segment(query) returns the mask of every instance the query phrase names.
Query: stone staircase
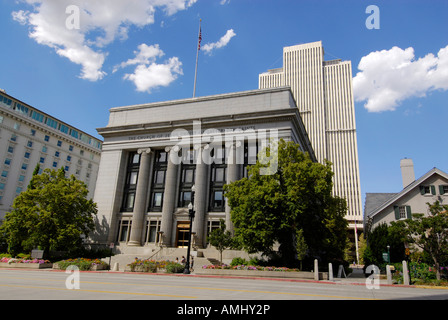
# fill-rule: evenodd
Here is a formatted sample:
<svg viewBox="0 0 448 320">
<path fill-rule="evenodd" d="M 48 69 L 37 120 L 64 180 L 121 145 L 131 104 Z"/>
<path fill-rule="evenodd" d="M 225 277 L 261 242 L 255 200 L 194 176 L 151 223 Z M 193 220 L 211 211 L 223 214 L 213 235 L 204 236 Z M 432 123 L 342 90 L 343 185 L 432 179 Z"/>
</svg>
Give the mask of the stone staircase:
<svg viewBox="0 0 448 320">
<path fill-rule="evenodd" d="M 147 259 L 160 260 L 175 261 L 177 257 L 179 263 L 182 259 L 182 256 L 186 257 L 187 253 L 187 248 L 158 248 L 154 249 L 142 248 L 135 248 L 135 247 L 130 250 L 124 250 L 126 253 L 119 253 L 109 258 L 101 259 L 107 263 L 110 261 L 111 270 L 116 271 L 125 271 L 129 270 L 127 265 L 133 262 L 136 258 L 141 259 Z M 219 265 L 219 260 L 215 258 L 216 254 L 220 255 L 215 249 L 205 249 L 204 250 L 192 251 L 190 253 L 193 257 L 193 268 L 202 268 L 203 265 L 211 265 L 209 264 Z M 118 266 L 118 270 L 113 270 L 114 266 Z M 203 255 L 208 252 L 209 257 Z M 121 250 L 116 250 L 120 252 Z M 132 253 L 127 252 L 131 251 Z"/>
</svg>

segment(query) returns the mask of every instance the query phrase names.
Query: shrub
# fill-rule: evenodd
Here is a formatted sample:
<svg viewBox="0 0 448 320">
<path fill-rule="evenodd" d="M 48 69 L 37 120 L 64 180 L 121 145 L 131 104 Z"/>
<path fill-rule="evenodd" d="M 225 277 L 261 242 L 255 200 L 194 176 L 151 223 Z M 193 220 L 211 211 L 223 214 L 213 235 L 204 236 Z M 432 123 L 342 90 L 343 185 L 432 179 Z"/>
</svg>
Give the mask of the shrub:
<svg viewBox="0 0 448 320">
<path fill-rule="evenodd" d="M 57 263 L 60 269 L 63 270 L 72 265 L 76 266 L 82 271 L 87 271 L 91 270 L 92 267 L 96 265 L 100 265 L 107 266 L 107 263 L 104 262 L 98 259 L 92 259 L 78 258 L 76 259 L 70 259 L 59 261 Z"/>
<path fill-rule="evenodd" d="M 184 265 L 178 263 L 172 262 L 170 262 L 165 265 L 165 269 L 167 273 L 181 273 L 184 271 L 185 267 Z"/>
<path fill-rule="evenodd" d="M 248 261 L 243 258 L 239 257 L 234 257 L 236 258 L 233 258 L 231 263 L 230 266 L 234 266 L 243 265 L 248 265 Z"/>
</svg>

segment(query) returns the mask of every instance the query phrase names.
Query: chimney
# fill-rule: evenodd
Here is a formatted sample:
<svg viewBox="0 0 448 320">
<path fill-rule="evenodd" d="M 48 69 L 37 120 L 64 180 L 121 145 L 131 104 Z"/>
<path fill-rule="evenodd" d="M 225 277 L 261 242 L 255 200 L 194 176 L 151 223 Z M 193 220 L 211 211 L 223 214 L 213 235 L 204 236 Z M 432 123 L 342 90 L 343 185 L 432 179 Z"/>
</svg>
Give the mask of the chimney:
<svg viewBox="0 0 448 320">
<path fill-rule="evenodd" d="M 401 160 L 400 164 L 401 170 L 402 175 L 403 189 L 413 182 L 415 181 L 414 167 L 412 159 L 408 159 L 406 158 Z"/>
</svg>

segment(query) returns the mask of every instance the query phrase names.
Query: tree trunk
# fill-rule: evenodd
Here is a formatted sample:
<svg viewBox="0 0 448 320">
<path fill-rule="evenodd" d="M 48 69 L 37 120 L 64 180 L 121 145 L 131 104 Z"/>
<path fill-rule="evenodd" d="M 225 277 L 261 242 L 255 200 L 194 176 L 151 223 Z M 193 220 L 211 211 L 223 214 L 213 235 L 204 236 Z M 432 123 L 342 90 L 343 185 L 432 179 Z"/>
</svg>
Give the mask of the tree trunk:
<svg viewBox="0 0 448 320">
<path fill-rule="evenodd" d="M 441 279 L 440 270 L 440 264 L 436 261 L 435 260 L 436 275 L 436 279 L 439 280 Z"/>
</svg>

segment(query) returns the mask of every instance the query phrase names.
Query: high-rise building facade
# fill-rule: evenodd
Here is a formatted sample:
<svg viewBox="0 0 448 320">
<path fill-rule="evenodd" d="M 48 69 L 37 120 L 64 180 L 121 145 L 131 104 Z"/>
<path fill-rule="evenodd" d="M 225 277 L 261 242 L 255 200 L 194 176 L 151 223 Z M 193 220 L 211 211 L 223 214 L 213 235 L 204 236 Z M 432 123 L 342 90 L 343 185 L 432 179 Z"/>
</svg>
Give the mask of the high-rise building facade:
<svg viewBox="0 0 448 320">
<path fill-rule="evenodd" d="M 333 183 L 334 194 L 346 199 L 348 207 L 346 218 L 349 222 L 349 227 L 353 229 L 362 227 L 363 220 L 358 158 L 354 100 L 353 95 L 351 62 L 338 60 L 324 61 L 324 51 L 321 41 L 293 46 L 283 48 L 283 67 L 266 72 L 259 75 L 259 89 L 287 86 L 290 87 L 298 107 L 317 159 L 322 162 L 326 159 L 332 162 L 334 174 Z"/>
<path fill-rule="evenodd" d="M 78 179 L 85 182 L 89 190 L 88 198 L 93 198 L 101 155 L 102 141 L 9 95 L 5 91 L 0 90 L 0 220 L 9 212 L 16 196 L 26 189 L 31 179 L 35 167 L 39 163 L 41 171 L 47 168 L 56 169 L 63 167 L 68 175 L 73 175 Z"/>
</svg>

